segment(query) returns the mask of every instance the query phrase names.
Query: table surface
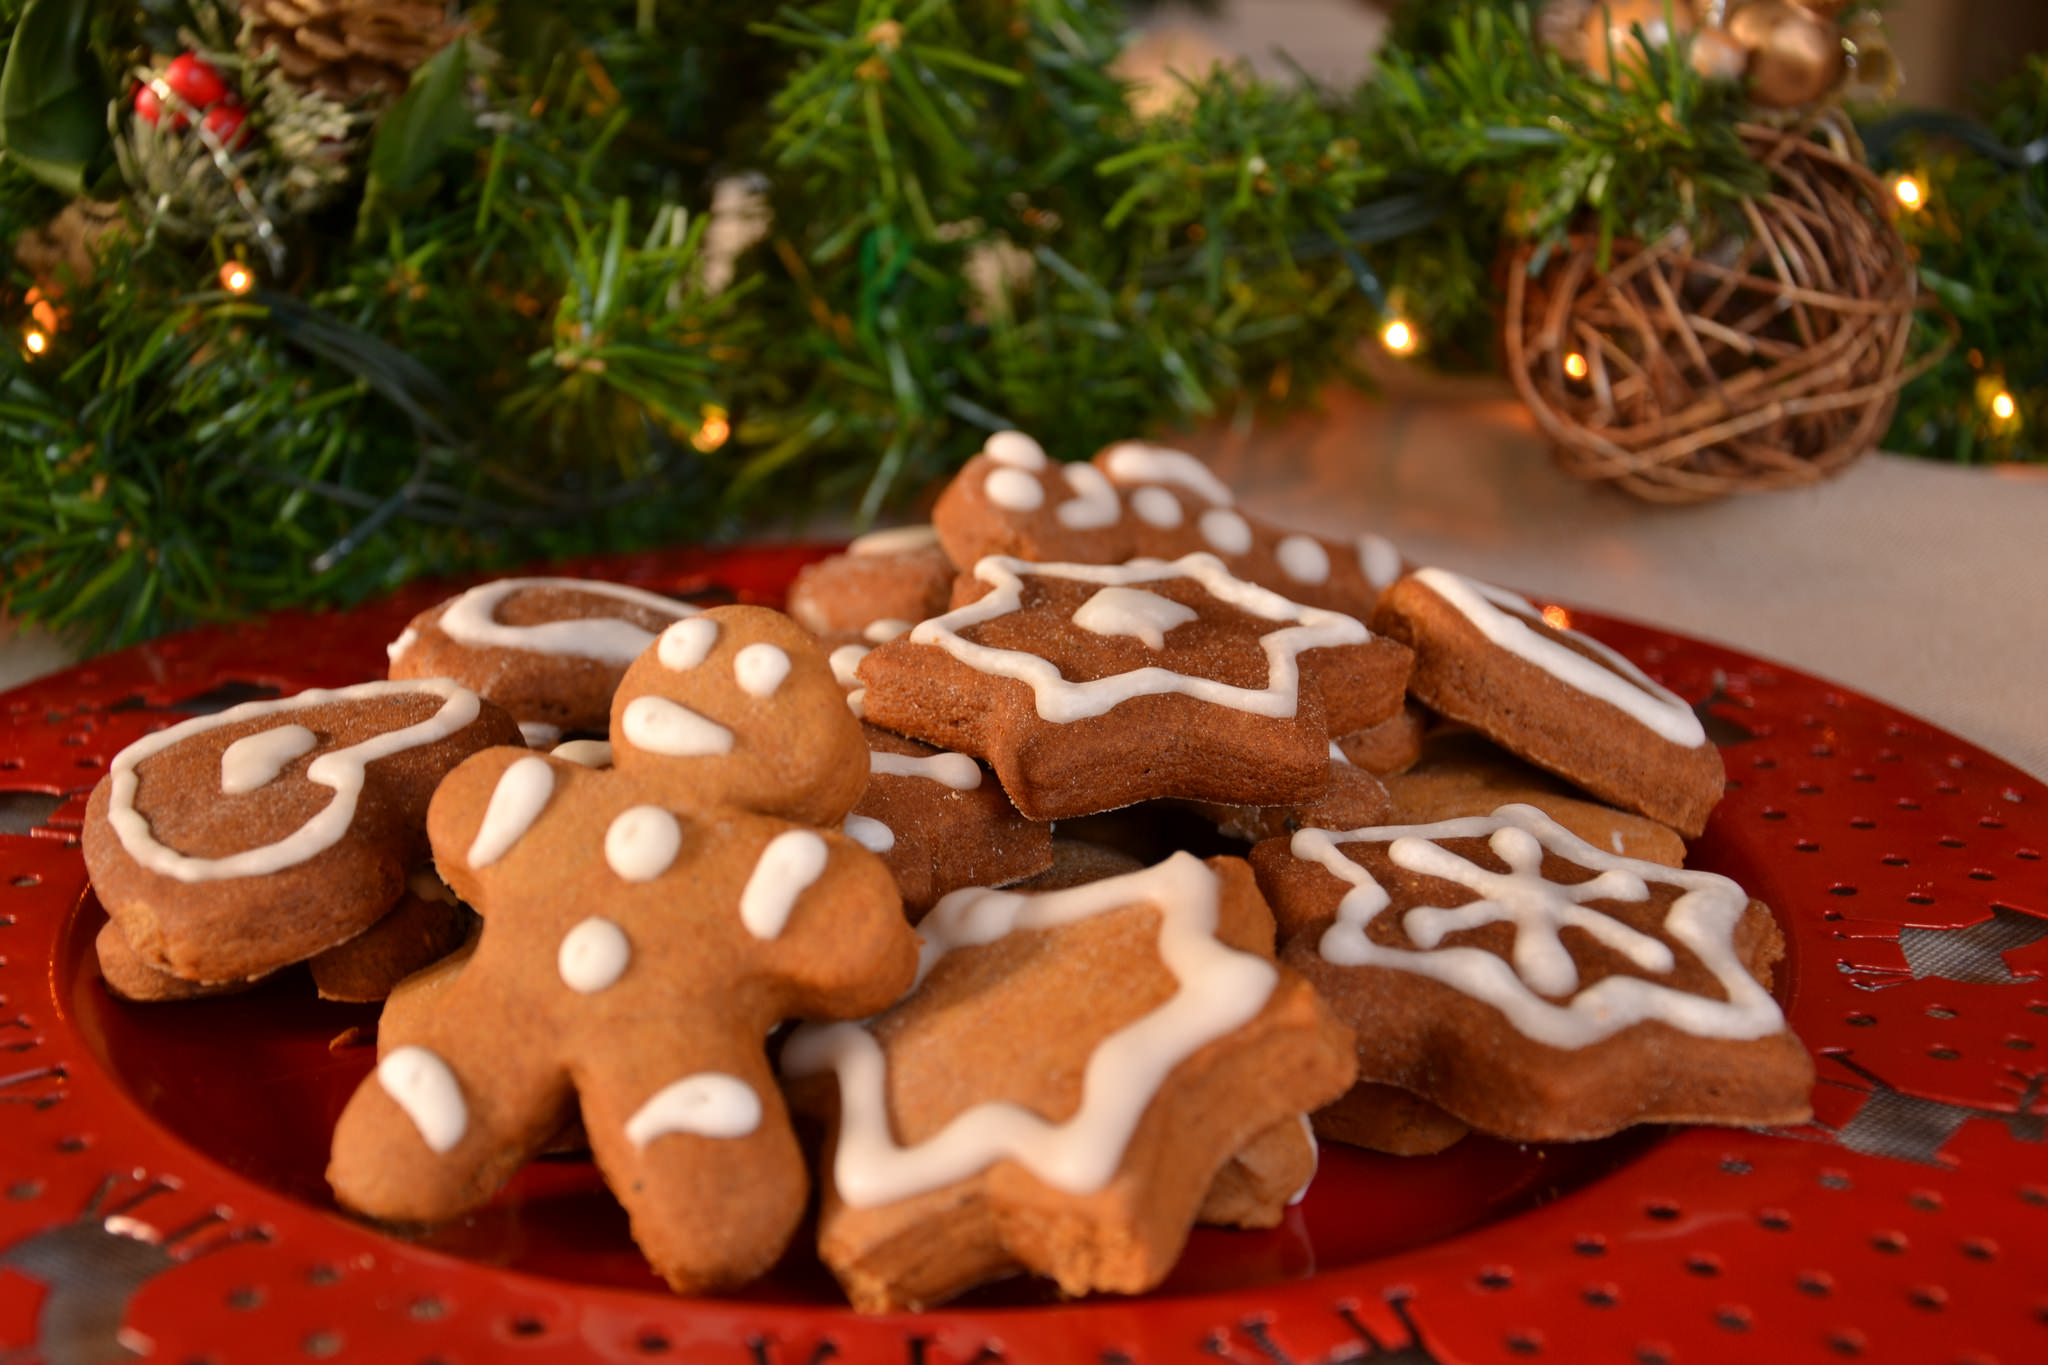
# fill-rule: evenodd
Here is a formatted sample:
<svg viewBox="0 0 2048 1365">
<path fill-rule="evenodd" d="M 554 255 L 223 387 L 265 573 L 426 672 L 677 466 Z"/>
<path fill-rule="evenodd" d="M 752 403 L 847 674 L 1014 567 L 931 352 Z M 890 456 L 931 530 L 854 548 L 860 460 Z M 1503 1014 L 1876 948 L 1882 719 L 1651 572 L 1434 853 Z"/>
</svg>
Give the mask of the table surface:
<svg viewBox="0 0 2048 1365">
<path fill-rule="evenodd" d="M 1716 641 L 1825 677 L 1919 715 L 2048 781 L 2048 469 L 1968 469 L 1877 454 L 1812 489 L 1747 496 L 1691 507 L 1659 507 L 1562 475 L 1520 404 L 1492 386 L 1419 385 L 1407 396 L 1373 397 L 1347 389 L 1323 394 L 1321 411 L 1202 429 L 1173 439 L 1211 462 L 1250 510 L 1294 527 L 1336 537 L 1370 530 L 1388 536 L 1415 562 L 1435 563 L 1527 591 Z M 65 667 L 71 656 L 47 635 L 21 630 L 0 641 L 0 688 Z M 840 529 L 811 525 L 809 536 L 830 536 Z"/>
</svg>

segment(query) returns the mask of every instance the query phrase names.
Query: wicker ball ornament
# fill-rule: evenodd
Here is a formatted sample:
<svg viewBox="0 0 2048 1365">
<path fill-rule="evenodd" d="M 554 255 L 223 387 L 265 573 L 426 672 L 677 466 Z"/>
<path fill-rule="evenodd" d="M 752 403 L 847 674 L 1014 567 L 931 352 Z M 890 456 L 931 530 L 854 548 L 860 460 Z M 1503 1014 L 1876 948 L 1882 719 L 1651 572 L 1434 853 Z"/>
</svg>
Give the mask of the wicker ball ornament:
<svg viewBox="0 0 2048 1365">
<path fill-rule="evenodd" d="M 1568 472 L 1662 503 L 1697 502 L 1726 494 L 1810 485 L 1840 471 L 1872 449 L 1886 429 L 1899 388 L 1940 356 L 1905 364 L 1918 290 L 1916 268 L 1891 221 L 1883 185 L 1858 159 L 1846 124 L 1832 117 L 1792 127 L 1741 126 L 1751 152 L 1774 172 L 1771 193 L 1743 204 L 1749 230 L 1700 251 L 1680 233 L 1653 244 L 1616 242 L 1606 271 L 1599 269 L 1597 241 L 1575 238 L 1532 278 L 1533 246 L 1519 248 L 1508 270 L 1504 347 L 1510 376 Z"/>
</svg>

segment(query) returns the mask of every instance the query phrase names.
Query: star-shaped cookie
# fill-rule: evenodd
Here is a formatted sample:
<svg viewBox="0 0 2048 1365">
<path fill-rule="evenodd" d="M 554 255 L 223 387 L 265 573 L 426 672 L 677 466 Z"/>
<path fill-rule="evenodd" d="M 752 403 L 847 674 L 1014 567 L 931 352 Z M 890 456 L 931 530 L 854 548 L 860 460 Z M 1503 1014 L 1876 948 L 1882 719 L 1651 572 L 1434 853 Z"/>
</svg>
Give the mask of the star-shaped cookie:
<svg viewBox="0 0 2048 1365">
<path fill-rule="evenodd" d="M 1373 635 L 1353 617 L 1296 603 L 1234 577 L 1210 554 L 1191 554 L 1177 561 L 1137 560 L 1121 565 L 1039 564 L 990 555 L 955 585 L 955 609 L 873 649 L 858 665 L 864 715 L 873 724 L 990 761 L 1017 808 L 1032 820 L 1070 817 L 1164 796 L 1270 806 L 1314 800 L 1329 785 L 1329 738 L 1382 722 L 1401 710 L 1408 660 L 1405 648 Z"/>
</svg>

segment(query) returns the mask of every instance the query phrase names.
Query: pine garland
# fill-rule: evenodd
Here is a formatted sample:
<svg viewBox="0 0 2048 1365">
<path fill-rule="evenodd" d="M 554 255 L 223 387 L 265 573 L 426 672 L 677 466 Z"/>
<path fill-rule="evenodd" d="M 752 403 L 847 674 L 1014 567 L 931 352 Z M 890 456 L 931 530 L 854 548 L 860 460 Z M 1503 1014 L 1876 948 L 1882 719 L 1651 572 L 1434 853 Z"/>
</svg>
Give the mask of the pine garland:
<svg viewBox="0 0 2048 1365">
<path fill-rule="evenodd" d="M 753 518 L 849 510 L 864 519 L 913 498 L 1006 425 L 1031 430 L 1058 456 L 1082 459 L 1110 440 L 1262 402 L 1308 400 L 1391 315 L 1412 320 L 1439 366 L 1492 365 L 1495 263 L 1510 236 L 1552 241 L 1591 222 L 1605 235 L 1714 234 L 1761 175 L 1733 133 L 1740 95 L 1693 73 L 1684 43 L 1621 54 L 1619 83 L 1594 78 L 1536 43 L 1526 9 L 1494 0 L 1423 6 L 1382 58 L 1383 77 L 1343 92 L 1219 71 L 1142 117 L 1111 70 L 1123 40 L 1121 10 L 1103 0 L 794 0 L 773 12 L 676 0 L 490 0 L 463 8 L 467 34 L 420 67 L 396 104 L 349 106 L 370 130 L 348 193 L 276 224 L 279 270 L 233 206 L 202 240 L 179 236 L 122 174 L 112 143 L 132 126 L 127 81 L 178 48 L 235 46 L 234 0 L 94 0 L 71 82 L 48 90 L 0 77 L 0 229 L 16 247 L 0 320 L 46 337 L 42 354 L 0 346 L 0 608 L 101 647 L 286 604 L 350 603 L 416 576 L 736 533 Z M 263 142 L 238 156 L 259 175 L 336 144 L 288 137 L 274 68 L 259 52 L 222 53 Z M 97 144 L 74 118 L 42 164 L 23 160 L 16 106 L 106 109 Z M 0 0 L 0 37 L 51 46 L 66 0 Z M 80 212 L 56 184 L 85 186 L 114 228 L 49 232 Z M 751 184 L 758 240 L 732 255 L 730 213 Z M 239 260 L 259 286 L 238 296 L 218 281 Z"/>
</svg>

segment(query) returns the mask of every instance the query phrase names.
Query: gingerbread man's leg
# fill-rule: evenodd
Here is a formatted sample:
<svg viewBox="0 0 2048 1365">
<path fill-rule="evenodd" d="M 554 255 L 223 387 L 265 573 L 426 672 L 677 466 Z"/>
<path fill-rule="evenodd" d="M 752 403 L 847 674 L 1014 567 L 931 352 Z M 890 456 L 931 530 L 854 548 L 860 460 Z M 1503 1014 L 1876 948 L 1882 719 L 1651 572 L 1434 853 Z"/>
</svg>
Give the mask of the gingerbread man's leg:
<svg viewBox="0 0 2048 1365">
<path fill-rule="evenodd" d="M 702 1293 L 752 1280 L 777 1262 L 800 1218 L 807 1198 L 807 1172 L 779 1090 L 761 1051 L 736 1049 L 710 1053 L 694 1030 L 676 1029 L 673 1038 L 634 1038 L 581 1061 L 575 1077 L 591 1149 L 612 1190 L 631 1216 L 634 1238 L 657 1272 L 679 1293 Z"/>
<path fill-rule="evenodd" d="M 472 962 L 450 992 L 464 997 L 461 1010 L 451 1010 L 445 1000 L 407 1020 L 405 1035 L 386 1039 L 378 1069 L 362 1082 L 337 1124 L 327 1176 L 341 1204 L 372 1217 L 394 1221 L 440 1222 L 483 1204 L 573 1116 L 573 1090 L 545 1035 L 546 1024 L 499 992 L 483 990 Z"/>
</svg>

